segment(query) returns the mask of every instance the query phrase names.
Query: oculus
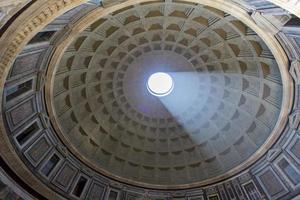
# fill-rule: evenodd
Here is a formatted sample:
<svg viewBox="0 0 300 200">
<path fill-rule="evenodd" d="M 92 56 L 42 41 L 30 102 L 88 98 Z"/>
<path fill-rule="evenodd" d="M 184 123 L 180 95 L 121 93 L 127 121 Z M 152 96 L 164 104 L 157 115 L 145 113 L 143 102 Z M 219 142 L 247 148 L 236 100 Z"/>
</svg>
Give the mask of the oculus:
<svg viewBox="0 0 300 200">
<path fill-rule="evenodd" d="M 150 93 L 155 96 L 160 97 L 166 96 L 170 94 L 174 88 L 174 83 L 172 78 L 169 74 L 162 72 L 158 72 L 153 74 L 148 78 L 147 84 L 147 88 Z"/>
</svg>

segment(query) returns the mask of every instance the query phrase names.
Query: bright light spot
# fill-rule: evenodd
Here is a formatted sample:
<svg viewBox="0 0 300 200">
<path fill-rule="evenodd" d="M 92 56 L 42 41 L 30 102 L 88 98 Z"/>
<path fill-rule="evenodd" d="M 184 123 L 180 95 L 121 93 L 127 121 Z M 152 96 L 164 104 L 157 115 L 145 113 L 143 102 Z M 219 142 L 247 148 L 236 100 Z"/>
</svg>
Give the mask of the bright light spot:
<svg viewBox="0 0 300 200">
<path fill-rule="evenodd" d="M 171 93 L 174 87 L 173 79 L 172 78 L 169 74 L 161 72 L 157 72 L 159 73 L 155 73 L 150 76 L 147 83 L 147 88 L 148 90 L 152 95 L 160 97 L 165 96 Z"/>
</svg>

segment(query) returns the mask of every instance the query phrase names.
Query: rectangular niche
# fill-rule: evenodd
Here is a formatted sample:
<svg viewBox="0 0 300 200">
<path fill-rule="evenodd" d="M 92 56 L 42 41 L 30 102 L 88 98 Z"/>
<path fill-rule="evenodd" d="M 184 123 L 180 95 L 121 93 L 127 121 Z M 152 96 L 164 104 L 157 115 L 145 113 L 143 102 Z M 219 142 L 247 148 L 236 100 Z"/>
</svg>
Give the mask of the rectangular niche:
<svg viewBox="0 0 300 200">
<path fill-rule="evenodd" d="M 296 160 L 299 165 L 300 163 L 300 137 L 299 135 L 295 135 L 290 143 L 287 148 L 287 151 L 291 157 L 292 157 Z"/>
<path fill-rule="evenodd" d="M 298 168 L 285 156 L 280 156 L 275 162 L 275 164 L 277 168 L 279 171 L 287 181 L 292 188 L 294 188 L 300 186 L 300 172 Z"/>
<path fill-rule="evenodd" d="M 83 194 L 87 187 L 88 183 L 88 177 L 84 176 L 85 175 L 80 175 L 76 182 L 75 186 L 72 192 L 72 196 L 73 195 L 78 198 L 80 198 Z"/>
<path fill-rule="evenodd" d="M 288 193 L 288 191 L 286 187 L 280 178 L 274 171 L 270 166 L 265 168 L 262 171 L 256 175 L 259 182 L 265 192 L 270 199 L 278 199 L 280 198 Z"/>
<path fill-rule="evenodd" d="M 119 192 L 115 190 L 112 190 L 112 188 L 109 192 L 108 199 L 106 200 L 118 200 Z"/>
<path fill-rule="evenodd" d="M 228 194 L 229 198 L 229 199 L 234 200 L 239 199 L 237 198 L 236 197 L 236 196 L 234 192 L 234 189 L 228 181 L 226 184 L 225 182 L 225 188 Z M 237 195 L 239 195 L 238 193 Z"/>
<path fill-rule="evenodd" d="M 54 184 L 58 187 L 62 189 L 63 191 L 67 192 L 70 187 L 71 186 L 78 171 L 79 170 L 69 162 L 67 160 L 62 167 L 61 167 L 59 172 L 56 175 L 53 181 L 53 185 Z"/>
<path fill-rule="evenodd" d="M 219 200 L 219 196 L 216 194 L 212 195 L 210 195 L 208 196 L 208 200 Z"/>
<path fill-rule="evenodd" d="M 28 143 L 36 134 L 40 132 L 41 128 L 40 128 L 41 126 L 39 122 L 37 121 L 35 121 L 23 129 L 14 137 L 17 144 L 21 147 L 22 147 Z"/>
<path fill-rule="evenodd" d="M 38 68 L 43 58 L 44 54 L 48 47 L 48 45 L 39 45 L 41 46 L 24 49 L 21 53 L 16 59 L 9 73 L 9 79 L 14 79 L 18 77 L 23 77 L 38 70 Z"/>
<path fill-rule="evenodd" d="M 238 180 L 239 179 L 234 179 L 233 181 L 232 179 L 232 184 L 233 188 L 237 195 L 239 200 L 244 200 L 247 198 L 245 197 L 240 184 Z"/>
<path fill-rule="evenodd" d="M 28 149 L 25 153 L 25 155 L 30 162 L 33 166 L 37 166 L 37 164 L 48 154 L 51 149 L 52 146 L 49 140 L 46 135 L 46 132 L 44 132 L 41 137 L 38 138 Z"/>
<path fill-rule="evenodd" d="M 250 200 L 262 199 L 261 198 L 257 188 L 253 182 L 251 181 L 249 182 L 248 182 L 244 184 L 243 185 L 244 190 L 249 199 Z"/>
<path fill-rule="evenodd" d="M 28 44 L 33 44 L 43 42 L 49 42 L 54 34 L 57 32 L 55 31 L 43 31 L 45 32 L 40 32 L 35 35 L 29 42 Z"/>
<path fill-rule="evenodd" d="M 23 124 L 27 121 L 31 119 L 36 113 L 37 112 L 37 108 L 35 103 L 35 99 L 33 98 L 31 98 L 21 103 L 6 111 L 8 125 L 12 131 Z"/>
<path fill-rule="evenodd" d="M 34 80 L 32 79 L 26 81 L 12 86 L 5 89 L 6 101 L 10 101 L 17 98 L 22 96 L 27 93 L 31 91 L 33 91 Z"/>
<path fill-rule="evenodd" d="M 100 183 L 99 183 L 95 181 L 92 182 L 94 183 L 92 183 L 88 193 L 88 198 L 86 199 L 103 199 L 104 195 L 105 195 L 106 187 Z"/>
<path fill-rule="evenodd" d="M 45 177 L 49 177 L 59 163 L 61 159 L 58 155 L 57 153 L 53 153 L 47 161 L 42 167 L 40 171 Z"/>
</svg>

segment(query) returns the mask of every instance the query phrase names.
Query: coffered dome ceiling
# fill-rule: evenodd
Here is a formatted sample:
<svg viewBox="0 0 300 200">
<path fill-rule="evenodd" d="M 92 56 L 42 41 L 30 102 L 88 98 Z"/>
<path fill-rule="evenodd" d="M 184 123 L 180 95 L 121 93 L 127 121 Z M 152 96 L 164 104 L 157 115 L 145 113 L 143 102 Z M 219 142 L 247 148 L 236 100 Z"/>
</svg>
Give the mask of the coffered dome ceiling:
<svg viewBox="0 0 300 200">
<path fill-rule="evenodd" d="M 269 49 L 256 33 L 236 18 L 215 8 L 178 1 L 170 2 L 154 1 L 130 6 L 111 13 L 93 23 L 79 35 L 65 51 L 55 72 L 52 96 L 55 117 L 53 121 L 59 134 L 73 151 L 81 155 L 82 160 L 102 173 L 112 177 L 132 183 L 176 186 L 201 182 L 215 179 L 236 169 L 255 155 L 270 136 L 277 122 L 282 102 L 282 83 L 278 66 Z M 146 90 L 146 81 L 151 74 L 160 71 L 168 72 L 175 81 L 174 91 L 168 96 L 161 98 L 154 97 Z"/>
</svg>

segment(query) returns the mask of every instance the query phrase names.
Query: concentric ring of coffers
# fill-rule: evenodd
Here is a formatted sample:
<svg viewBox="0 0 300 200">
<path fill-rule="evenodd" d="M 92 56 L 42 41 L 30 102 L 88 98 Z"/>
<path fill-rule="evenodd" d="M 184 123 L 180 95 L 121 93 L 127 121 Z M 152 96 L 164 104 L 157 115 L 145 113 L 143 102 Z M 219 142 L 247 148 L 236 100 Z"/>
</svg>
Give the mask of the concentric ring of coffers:
<svg viewBox="0 0 300 200">
<path fill-rule="evenodd" d="M 124 8 L 96 21 L 78 36 L 65 52 L 56 71 L 53 92 L 54 105 L 57 119 L 65 136 L 70 140 L 72 145 L 88 159 L 107 172 L 131 180 L 149 184 L 174 185 L 192 183 L 212 178 L 223 174 L 244 162 L 259 149 L 269 136 L 277 121 L 281 109 L 282 93 L 282 85 L 279 69 L 271 52 L 257 34 L 239 20 L 217 9 L 201 5 L 179 2 L 164 3 L 159 1 L 139 4 Z M 142 84 L 138 77 L 135 85 L 126 76 L 140 77 L 148 72 L 149 61 L 158 55 L 166 55 L 173 58 L 164 62 L 174 64 L 175 56 L 186 63 L 180 72 L 184 76 L 196 78 L 189 98 L 183 99 L 181 109 L 166 108 L 161 102 L 141 93 L 137 86 Z M 135 62 L 144 66 L 139 72 Z M 172 66 L 167 69 L 173 74 Z"/>
</svg>

